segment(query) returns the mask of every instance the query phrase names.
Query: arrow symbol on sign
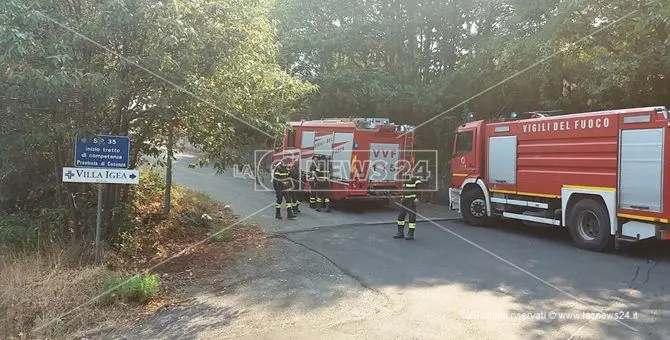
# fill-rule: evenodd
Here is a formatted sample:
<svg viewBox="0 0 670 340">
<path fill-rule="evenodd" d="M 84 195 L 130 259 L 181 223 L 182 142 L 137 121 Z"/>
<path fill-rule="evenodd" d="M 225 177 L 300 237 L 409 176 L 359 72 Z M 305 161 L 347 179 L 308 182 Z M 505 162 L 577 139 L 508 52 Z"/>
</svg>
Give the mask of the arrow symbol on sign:
<svg viewBox="0 0 670 340">
<path fill-rule="evenodd" d="M 134 174 L 130 174 L 130 176 L 128 176 L 132 179 L 135 179 L 136 177 L 136 175 Z"/>
</svg>

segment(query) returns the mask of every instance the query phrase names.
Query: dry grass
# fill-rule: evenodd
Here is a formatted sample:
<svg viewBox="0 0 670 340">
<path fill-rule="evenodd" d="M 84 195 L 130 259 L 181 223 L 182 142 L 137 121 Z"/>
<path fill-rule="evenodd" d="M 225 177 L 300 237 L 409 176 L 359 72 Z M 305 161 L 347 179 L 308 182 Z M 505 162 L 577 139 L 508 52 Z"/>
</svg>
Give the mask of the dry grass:
<svg viewBox="0 0 670 340">
<path fill-rule="evenodd" d="M 112 275 L 128 275 L 142 272 L 153 267 L 201 240 L 234 223 L 238 219 L 229 209 L 203 195 L 177 188 L 173 197 L 173 213 L 167 218 L 162 216 L 162 206 L 154 203 L 161 198 L 158 192 L 148 191 L 137 206 L 136 227 L 125 235 L 121 248 L 113 251 L 109 249 L 103 253 L 105 266 L 73 266 L 67 252 L 53 249 L 50 254 L 18 254 L 0 251 L 0 339 L 25 338 L 75 338 L 110 328 L 119 328 L 136 321 L 168 306 L 177 304 L 182 297 L 183 287 L 197 283 L 198 279 L 220 272 L 227 264 L 235 260 L 237 252 L 264 246 L 266 236 L 258 226 L 240 225 L 191 249 L 184 254 L 156 268 L 152 272 L 160 275 L 159 295 L 145 304 L 129 304 L 119 301 L 109 304 L 91 300 L 102 293 L 101 285 L 105 277 Z M 38 330 L 34 330 L 46 323 L 50 324 Z M 75 312 L 68 313 L 78 307 Z"/>
<path fill-rule="evenodd" d="M 109 272 L 101 267 L 68 268 L 60 264 L 67 262 L 63 255 L 47 256 L 40 254 L 19 255 L 15 254 L 5 254 L 0 261 L 0 284 L 3 292 L 0 298 L 0 307 L 4 316 L 0 320 L 1 338 L 54 338 L 83 328 L 92 320 L 113 321 L 122 315 L 103 311 L 95 305 L 89 305 L 82 308 L 83 313 L 77 313 L 34 333 L 28 333 L 34 328 L 58 318 L 63 314 L 84 303 L 97 294 L 101 280 Z"/>
</svg>

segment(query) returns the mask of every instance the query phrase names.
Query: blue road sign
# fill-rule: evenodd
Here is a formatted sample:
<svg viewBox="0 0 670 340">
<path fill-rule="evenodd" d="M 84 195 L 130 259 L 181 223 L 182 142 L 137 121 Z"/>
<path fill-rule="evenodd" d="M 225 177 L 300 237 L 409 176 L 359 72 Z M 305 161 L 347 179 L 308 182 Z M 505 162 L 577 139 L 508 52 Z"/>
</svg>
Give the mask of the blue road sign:
<svg viewBox="0 0 670 340">
<path fill-rule="evenodd" d="M 75 167 L 90 168 L 106 168 L 127 169 L 129 166 L 129 161 L 130 141 L 128 136 L 116 136 L 98 135 L 88 137 L 88 138 L 77 136 L 75 143 Z"/>
</svg>

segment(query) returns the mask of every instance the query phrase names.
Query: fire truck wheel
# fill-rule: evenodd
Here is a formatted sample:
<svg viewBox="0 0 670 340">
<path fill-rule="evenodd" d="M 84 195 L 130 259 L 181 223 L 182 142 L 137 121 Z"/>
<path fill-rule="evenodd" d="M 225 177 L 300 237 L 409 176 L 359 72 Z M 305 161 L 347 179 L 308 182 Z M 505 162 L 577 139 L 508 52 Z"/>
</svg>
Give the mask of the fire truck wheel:
<svg viewBox="0 0 670 340">
<path fill-rule="evenodd" d="M 484 226 L 491 221 L 487 215 L 485 198 L 480 189 L 473 189 L 465 192 L 461 198 L 461 211 L 464 218 L 468 224 L 476 226 Z"/>
<path fill-rule="evenodd" d="M 607 248 L 611 241 L 610 228 L 610 222 L 607 210 L 602 204 L 592 199 L 582 199 L 571 208 L 568 229 L 575 243 L 581 248 L 594 251 L 602 251 Z"/>
</svg>

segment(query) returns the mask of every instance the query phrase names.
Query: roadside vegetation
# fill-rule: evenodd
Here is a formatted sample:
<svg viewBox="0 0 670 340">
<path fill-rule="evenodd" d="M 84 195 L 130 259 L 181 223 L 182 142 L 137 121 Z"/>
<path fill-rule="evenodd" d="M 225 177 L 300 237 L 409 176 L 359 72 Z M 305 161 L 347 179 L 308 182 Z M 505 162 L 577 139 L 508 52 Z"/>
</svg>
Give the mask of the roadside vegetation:
<svg viewBox="0 0 670 340">
<path fill-rule="evenodd" d="M 203 270 L 224 264 L 242 244 L 254 243 L 257 227 L 239 227 L 216 235 L 215 231 L 236 221 L 231 212 L 204 196 L 174 187 L 172 215 L 163 215 L 164 179 L 143 167 L 140 185 L 104 185 L 102 225 L 103 265 L 93 265 L 97 196 L 97 185 L 62 182 L 62 168 L 74 165 L 73 145 L 76 135 L 100 134 L 130 136 L 130 168 L 140 168 L 147 157 L 155 157 L 165 164 L 168 141 L 186 138 L 203 152 L 203 159 L 224 171 L 250 142 L 263 144 L 280 130 L 287 113 L 300 106 L 314 87 L 302 79 L 284 72 L 277 61 L 276 22 L 269 16 L 275 2 L 268 0 L 251 2 L 240 0 L 169 1 L 129 0 L 98 1 L 0 0 L 0 270 L 0 337 L 61 338 L 92 326 L 134 317 L 138 313 L 158 308 L 184 284 Z M 209 235 L 209 241 L 160 266 L 167 259 Z M 55 318 L 101 294 L 100 298 L 51 323 Z M 117 287 L 114 291 L 102 294 L 106 288 Z M 204 260 L 196 257 L 206 252 Z M 240 234 L 237 228 L 248 228 Z"/>
<path fill-rule="evenodd" d="M 134 189 L 135 197 L 131 208 L 133 218 L 126 221 L 129 227 L 117 244 L 107 246 L 103 253 L 104 264 L 99 266 L 88 264 L 80 255 L 90 253 L 93 244 L 83 244 L 80 250 L 59 243 L 37 249 L 11 248 L 5 244 L 0 252 L 0 286 L 3 292 L 0 296 L 0 337 L 5 339 L 14 338 L 69 338 L 124 325 L 179 301 L 186 285 L 197 284 L 198 279 L 215 275 L 241 251 L 261 247 L 264 243 L 264 235 L 257 225 L 235 224 L 237 219 L 229 209 L 205 196 L 177 186 L 173 188 L 173 209 L 169 216 L 163 215 L 162 194 L 163 178 L 158 171 L 144 171 L 139 185 Z M 9 221 L 2 219 L 3 230 Z"/>
</svg>

